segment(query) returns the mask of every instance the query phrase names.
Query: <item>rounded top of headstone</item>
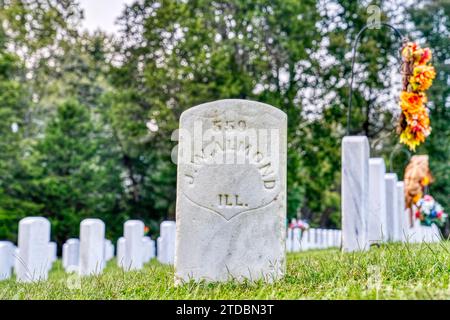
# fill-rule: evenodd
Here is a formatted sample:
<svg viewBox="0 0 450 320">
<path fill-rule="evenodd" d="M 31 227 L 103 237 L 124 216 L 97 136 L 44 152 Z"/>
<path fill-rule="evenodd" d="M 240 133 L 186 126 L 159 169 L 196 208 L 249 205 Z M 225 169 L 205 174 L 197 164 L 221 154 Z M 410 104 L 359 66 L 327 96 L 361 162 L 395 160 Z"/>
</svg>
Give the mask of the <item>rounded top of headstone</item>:
<svg viewBox="0 0 450 320">
<path fill-rule="evenodd" d="M 85 225 L 100 224 L 104 225 L 104 222 L 101 220 L 97 218 L 86 218 L 88 219 L 84 219 L 81 223 L 81 225 Z"/>
<path fill-rule="evenodd" d="M 141 220 L 127 220 L 124 224 L 124 225 L 131 226 L 137 225 L 138 226 L 142 226 L 143 228 L 144 224 Z"/>
<path fill-rule="evenodd" d="M 370 158 L 369 161 L 370 164 L 376 165 L 380 165 L 384 164 L 384 159 L 382 158 Z"/>
<path fill-rule="evenodd" d="M 386 173 L 385 175 L 385 179 L 396 180 L 397 180 L 397 174 L 393 173 Z"/>
<path fill-rule="evenodd" d="M 183 122 L 184 118 L 190 115 L 200 114 L 204 114 L 207 116 L 217 116 L 218 109 L 235 108 L 240 108 L 247 113 L 261 114 L 262 113 L 268 113 L 278 118 L 287 119 L 287 115 L 281 110 L 271 105 L 255 101 L 250 100 L 238 99 L 224 99 L 205 103 L 190 108 L 182 113 L 180 118 L 180 122 Z"/>
<path fill-rule="evenodd" d="M 161 223 L 161 227 L 164 226 L 174 226 L 176 224 L 175 221 L 170 221 L 166 220 L 168 221 L 164 221 Z"/>
<path fill-rule="evenodd" d="M 67 244 L 74 243 L 72 244 L 77 244 L 79 243 L 79 239 L 77 238 L 69 238 L 66 242 Z"/>
<path fill-rule="evenodd" d="M 357 143 L 366 142 L 368 143 L 368 138 L 365 136 L 346 136 L 343 138 L 343 142 L 353 143 Z"/>
<path fill-rule="evenodd" d="M 50 223 L 48 219 L 44 217 L 26 217 L 22 219 L 21 219 L 19 223 L 20 224 L 27 224 L 38 223 L 42 223 L 50 225 Z"/>
<path fill-rule="evenodd" d="M 14 246 L 12 242 L 8 241 L 0 241 L 0 247 L 8 247 L 12 248 Z"/>
</svg>

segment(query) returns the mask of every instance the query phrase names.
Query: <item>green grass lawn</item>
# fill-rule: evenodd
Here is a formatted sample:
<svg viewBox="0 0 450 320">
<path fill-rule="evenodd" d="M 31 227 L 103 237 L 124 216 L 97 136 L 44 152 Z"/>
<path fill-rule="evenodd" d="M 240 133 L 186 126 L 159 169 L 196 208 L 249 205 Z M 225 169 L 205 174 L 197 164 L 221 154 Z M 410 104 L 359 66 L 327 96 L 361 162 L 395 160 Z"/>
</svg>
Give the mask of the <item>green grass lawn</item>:
<svg viewBox="0 0 450 320">
<path fill-rule="evenodd" d="M 342 253 L 337 250 L 323 250 L 288 254 L 287 273 L 284 279 L 273 284 L 255 283 L 238 283 L 230 282 L 221 284 L 189 283 L 179 287 L 173 286 L 173 267 L 159 265 L 156 261 L 149 262 L 141 272 L 124 272 L 116 266 L 115 261 L 111 261 L 102 275 L 93 277 L 79 278 L 75 275 L 64 274 L 59 260 L 50 273 L 48 281 L 32 284 L 17 284 L 13 279 L 0 282 L 0 299 L 450 299 L 450 244 L 446 242 L 437 244 L 392 244 L 373 249 L 364 253 Z"/>
</svg>

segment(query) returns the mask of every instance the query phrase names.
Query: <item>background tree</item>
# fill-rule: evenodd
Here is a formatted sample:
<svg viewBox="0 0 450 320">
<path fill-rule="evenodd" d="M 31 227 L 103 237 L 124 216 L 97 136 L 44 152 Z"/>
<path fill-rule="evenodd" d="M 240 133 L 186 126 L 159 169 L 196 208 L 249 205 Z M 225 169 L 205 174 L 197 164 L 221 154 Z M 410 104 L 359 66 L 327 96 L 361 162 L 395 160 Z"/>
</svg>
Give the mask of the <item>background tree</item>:
<svg viewBox="0 0 450 320">
<path fill-rule="evenodd" d="M 100 217 L 106 222 L 108 238 L 117 239 L 122 233 L 123 221 L 132 218 L 143 219 L 156 237 L 160 220 L 175 218 L 176 166 L 170 159 L 176 142 L 170 140 L 183 111 L 200 103 L 225 98 L 253 99 L 276 106 L 288 114 L 288 216 L 306 218 L 313 226 L 340 227 L 340 143 L 346 132 L 346 117 L 351 60 L 351 45 L 357 33 L 370 19 L 369 5 L 379 5 L 381 21 L 390 22 L 434 50 L 434 61 L 438 75 L 429 94 L 433 132 L 418 152 L 431 154 L 430 162 L 437 181 L 431 188 L 432 193 L 447 209 L 450 180 L 448 175 L 449 155 L 448 112 L 449 6 L 445 0 L 427 1 L 419 6 L 372 1 L 330 0 L 281 1 L 139 0 L 127 6 L 120 17 L 121 32 L 118 40 L 101 32 L 80 32 L 78 28 L 84 14 L 75 0 L 0 0 L 0 148 L 0 237 L 15 240 L 18 219 L 31 215 L 44 215 L 51 219 L 55 239 L 59 242 L 78 235 L 79 221 L 85 217 Z M 382 156 L 401 178 L 407 158 L 395 132 L 400 84 L 397 59 L 400 43 L 389 29 L 375 28 L 365 32 L 358 47 L 350 134 L 367 134 L 371 147 L 371 156 Z"/>
<path fill-rule="evenodd" d="M 1 103 L 0 112 L 0 211 L 0 238 L 16 239 L 18 221 L 25 216 L 35 214 L 39 208 L 38 205 L 24 198 L 24 194 L 26 190 L 26 177 L 24 174 L 24 167 L 22 163 L 22 159 L 28 152 L 25 141 L 26 133 L 26 117 L 27 105 L 29 98 L 26 88 L 20 81 L 21 75 L 24 71 L 23 66 L 17 56 L 7 52 L 3 40 L 3 36 L 1 26 L 0 27 L 0 99 Z"/>
</svg>

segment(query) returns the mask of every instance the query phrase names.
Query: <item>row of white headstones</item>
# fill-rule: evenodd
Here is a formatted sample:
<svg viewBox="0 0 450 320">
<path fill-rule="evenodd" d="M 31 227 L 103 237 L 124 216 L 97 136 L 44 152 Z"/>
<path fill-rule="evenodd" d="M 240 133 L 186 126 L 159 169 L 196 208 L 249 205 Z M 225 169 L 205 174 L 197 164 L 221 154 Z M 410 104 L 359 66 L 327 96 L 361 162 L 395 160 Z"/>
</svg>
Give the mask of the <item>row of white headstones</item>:
<svg viewBox="0 0 450 320">
<path fill-rule="evenodd" d="M 342 236 L 339 243 L 345 251 L 366 250 L 372 242 L 399 241 L 441 241 L 437 227 L 421 227 L 419 222 L 415 220 L 415 227 L 410 229 L 404 201 L 403 185 L 394 174 L 386 174 L 383 159 L 369 159 L 369 145 L 366 137 L 344 137 L 342 148 Z M 3 243 L 0 247 L 0 276 L 9 277 L 13 266 L 19 281 L 33 281 L 47 278 L 48 271 L 56 257 L 55 245 L 50 243 L 50 224 L 47 219 L 40 217 L 28 217 L 19 222 L 19 238 L 17 251 L 12 243 Z M 100 219 L 85 219 L 80 226 L 80 238 L 78 244 L 76 239 L 69 240 L 65 250 L 68 255 L 78 247 L 78 258 L 63 258 L 66 270 L 76 271 L 81 275 L 98 274 L 102 272 L 106 261 L 113 256 L 113 246 L 105 238 L 105 225 Z M 124 237 L 118 241 L 118 264 L 126 270 L 135 270 L 140 268 L 154 251 L 154 242 L 144 237 L 144 225 L 141 221 L 131 220 L 124 224 Z M 163 222 L 161 226 L 161 238 L 157 240 L 159 262 L 173 264 L 175 247 L 175 222 Z M 303 237 L 296 231 L 295 237 Z M 149 249 L 143 249 L 146 242 Z M 280 235 L 280 240 L 284 240 L 284 235 Z M 297 245 L 294 240 L 291 245 Z"/>
<path fill-rule="evenodd" d="M 304 230 L 299 229 L 301 228 L 288 228 L 287 233 L 286 244 L 286 248 L 287 252 L 296 252 L 309 250 L 314 249 L 324 249 L 336 247 L 341 247 L 341 230 L 335 229 L 331 229 L 311 228 Z"/>
<path fill-rule="evenodd" d="M 14 270 L 18 282 L 33 282 L 48 279 L 48 274 L 57 258 L 57 244 L 50 241 L 50 223 L 48 219 L 41 217 L 26 217 L 19 222 L 18 244 L 17 248 L 11 241 L 0 241 L 0 280 L 10 279 Z M 162 221 L 160 228 L 160 236 L 157 240 L 157 251 L 155 245 L 155 241 L 144 235 L 144 222 L 137 220 L 129 220 L 124 223 L 124 235 L 117 240 L 117 263 L 124 271 L 138 270 L 142 269 L 144 265 L 157 255 L 158 262 L 165 264 L 173 264 L 175 253 L 175 234 L 176 226 L 174 221 Z M 81 222 L 79 239 L 75 238 L 68 239 L 64 244 L 62 250 L 62 263 L 66 272 L 70 273 L 75 272 L 82 276 L 96 275 L 102 273 L 107 262 L 114 257 L 114 246 L 110 240 L 105 238 L 105 223 L 99 219 L 86 219 Z"/>
<path fill-rule="evenodd" d="M 372 244 L 388 242 L 437 242 L 443 239 L 436 225 L 429 227 L 421 225 L 419 220 L 414 219 L 412 228 L 408 211 L 405 207 L 404 182 L 398 180 L 396 173 L 387 173 L 383 158 L 369 158 L 369 144 L 366 136 L 348 136 L 343 139 L 342 148 L 342 249 L 349 252 L 368 249 Z"/>
</svg>

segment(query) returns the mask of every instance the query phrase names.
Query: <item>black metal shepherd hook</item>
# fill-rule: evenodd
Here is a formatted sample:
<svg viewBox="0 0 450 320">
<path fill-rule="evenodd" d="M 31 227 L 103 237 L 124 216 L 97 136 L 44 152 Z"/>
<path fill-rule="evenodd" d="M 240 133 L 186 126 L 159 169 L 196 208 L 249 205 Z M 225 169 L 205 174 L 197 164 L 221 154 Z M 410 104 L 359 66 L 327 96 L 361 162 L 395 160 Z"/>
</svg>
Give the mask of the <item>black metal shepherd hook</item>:
<svg viewBox="0 0 450 320">
<path fill-rule="evenodd" d="M 406 154 L 408 161 L 409 161 L 411 157 L 411 153 L 408 150 L 404 149 L 402 145 L 398 144 L 394 147 L 394 148 L 390 155 L 389 160 L 390 173 L 394 173 L 394 169 L 393 163 L 395 155 L 400 151 Z"/>
<path fill-rule="evenodd" d="M 398 37 L 402 39 L 402 43 L 408 41 L 408 38 L 403 35 L 398 29 L 391 25 L 387 23 L 383 22 L 378 23 L 365 25 L 358 33 L 352 47 L 353 57 L 352 55 L 351 75 L 349 91 L 347 121 L 347 135 L 351 134 L 350 133 L 350 119 L 352 103 L 353 88 L 354 74 L 354 68 L 356 57 L 357 46 L 360 39 L 364 31 L 371 27 L 378 26 L 385 26 L 391 28 L 395 33 Z"/>
</svg>

